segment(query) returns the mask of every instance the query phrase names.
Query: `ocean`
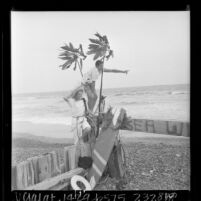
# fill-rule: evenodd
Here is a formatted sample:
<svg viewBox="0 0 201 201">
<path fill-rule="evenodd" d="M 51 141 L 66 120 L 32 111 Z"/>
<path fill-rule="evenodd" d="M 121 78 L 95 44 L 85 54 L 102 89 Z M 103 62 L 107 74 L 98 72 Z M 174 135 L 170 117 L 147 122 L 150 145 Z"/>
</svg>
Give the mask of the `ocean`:
<svg viewBox="0 0 201 201">
<path fill-rule="evenodd" d="M 189 85 L 163 85 L 157 86 L 135 87 L 124 88 L 106 89 L 103 90 L 103 94 L 108 97 L 106 99 L 106 104 L 114 107 L 125 108 L 129 116 L 136 118 L 166 120 L 189 121 L 190 99 L 190 94 Z M 12 95 L 12 122 L 18 122 L 23 121 L 34 123 L 63 124 L 66 125 L 71 125 L 71 111 L 69 105 L 62 99 L 68 92 L 49 92 L 47 93 L 41 93 L 19 94 Z"/>
</svg>

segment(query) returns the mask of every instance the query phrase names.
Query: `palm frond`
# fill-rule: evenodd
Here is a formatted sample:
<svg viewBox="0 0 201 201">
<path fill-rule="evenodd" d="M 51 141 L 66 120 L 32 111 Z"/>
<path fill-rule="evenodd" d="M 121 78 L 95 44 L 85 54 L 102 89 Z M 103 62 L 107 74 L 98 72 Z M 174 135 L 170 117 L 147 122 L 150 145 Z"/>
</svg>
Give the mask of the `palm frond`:
<svg viewBox="0 0 201 201">
<path fill-rule="evenodd" d="M 65 57 L 59 57 L 60 59 L 65 60 L 70 60 L 71 58 L 72 57 L 68 57 L 64 56 Z"/>
<path fill-rule="evenodd" d="M 102 41 L 105 39 L 97 32 L 95 35 L 96 36 Z"/>
<path fill-rule="evenodd" d="M 102 47 L 102 46 L 94 44 L 89 44 L 89 49 L 96 49 Z"/>
<path fill-rule="evenodd" d="M 66 56 L 66 52 L 62 52 L 64 53 L 59 54 L 59 56 Z"/>
<path fill-rule="evenodd" d="M 60 47 L 65 50 L 69 50 L 69 48 L 67 45 L 65 46 Z"/>
<path fill-rule="evenodd" d="M 113 52 L 114 51 L 110 50 L 108 55 L 106 57 L 107 61 L 111 56 L 114 57 L 114 56 Z"/>
<path fill-rule="evenodd" d="M 59 66 L 63 69 L 62 70 L 68 69 L 66 68 L 69 68 L 72 63 L 72 62 L 67 61 L 62 65 Z"/>
<path fill-rule="evenodd" d="M 82 69 L 83 63 L 81 58 L 80 60 L 80 67 L 82 71 Z"/>
<path fill-rule="evenodd" d="M 109 42 L 106 35 L 104 35 L 103 37 L 103 41 L 104 40 L 106 44 L 109 44 Z"/>
<path fill-rule="evenodd" d="M 75 65 L 73 69 L 75 71 L 77 67 L 77 62 L 75 62 Z"/>
<path fill-rule="evenodd" d="M 71 42 L 70 41 L 69 46 L 71 49 L 72 50 L 74 50 L 74 48 Z"/>
<path fill-rule="evenodd" d="M 80 51 L 80 55 L 83 56 L 83 60 L 84 59 L 88 56 L 85 55 L 81 44 L 80 45 L 79 47 Z"/>
<path fill-rule="evenodd" d="M 104 55 L 100 52 L 98 52 L 94 55 L 93 60 L 99 59 L 98 58 L 103 56 Z"/>
<path fill-rule="evenodd" d="M 69 42 L 69 45 L 65 44 L 66 45 L 61 47 L 64 51 L 58 56 L 60 56 L 59 58 L 63 60 L 66 60 L 66 62 L 62 65 L 59 66 L 61 67 L 63 71 L 64 70 L 68 68 L 72 65 L 74 64 L 74 66 L 73 70 L 76 70 L 78 61 L 86 58 L 87 56 L 85 55 L 81 44 L 80 43 L 79 48 L 75 48 L 71 42 Z"/>
<path fill-rule="evenodd" d="M 92 54 L 96 54 L 97 52 L 97 50 L 91 49 L 93 50 L 89 50 L 87 53 L 88 55 Z"/>
<path fill-rule="evenodd" d="M 89 39 L 90 41 L 91 42 L 96 44 L 103 45 L 102 41 L 101 41 L 97 39 Z"/>
<path fill-rule="evenodd" d="M 93 59 L 95 60 L 99 58 L 99 57 L 103 57 L 106 56 L 107 52 L 108 52 L 109 54 L 110 50 L 109 42 L 106 35 L 103 36 L 98 33 L 97 33 L 95 34 L 94 35 L 99 38 L 97 39 L 89 39 L 91 43 L 90 45 L 89 43 L 88 50 L 87 54 L 89 55 L 94 54 L 94 55 Z M 108 56 L 108 60 L 109 58 L 111 56 Z"/>
</svg>

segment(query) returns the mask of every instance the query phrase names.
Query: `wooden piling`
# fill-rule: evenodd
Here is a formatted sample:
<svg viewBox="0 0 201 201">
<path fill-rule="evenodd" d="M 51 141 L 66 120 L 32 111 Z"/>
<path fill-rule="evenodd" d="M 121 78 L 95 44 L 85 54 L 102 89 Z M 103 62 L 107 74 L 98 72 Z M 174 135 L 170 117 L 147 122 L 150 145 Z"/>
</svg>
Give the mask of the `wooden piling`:
<svg viewBox="0 0 201 201">
<path fill-rule="evenodd" d="M 64 149 L 64 168 L 66 173 L 68 171 L 74 169 L 77 167 L 76 156 L 76 146 L 74 145 L 66 147 Z"/>
</svg>

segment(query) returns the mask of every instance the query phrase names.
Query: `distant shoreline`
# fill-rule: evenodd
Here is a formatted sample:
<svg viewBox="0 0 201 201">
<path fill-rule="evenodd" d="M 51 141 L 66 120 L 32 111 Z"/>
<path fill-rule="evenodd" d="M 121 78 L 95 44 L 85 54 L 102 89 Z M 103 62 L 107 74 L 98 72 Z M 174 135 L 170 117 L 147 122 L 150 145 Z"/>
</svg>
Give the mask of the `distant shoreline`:
<svg viewBox="0 0 201 201">
<path fill-rule="evenodd" d="M 72 135 L 70 130 L 70 126 L 63 124 L 57 124 L 39 123 L 34 123 L 27 121 L 15 121 L 13 122 L 12 131 L 13 137 L 15 137 L 17 135 L 25 133 L 36 136 L 40 136 L 54 138 L 72 138 Z"/>
<path fill-rule="evenodd" d="M 183 83 L 179 84 L 169 84 L 153 85 L 149 85 L 133 86 L 126 87 L 110 88 L 105 88 L 105 86 L 103 90 L 121 89 L 127 88 L 125 89 L 132 88 L 137 88 L 135 89 L 141 88 L 158 87 L 179 86 L 190 86 L 190 84 L 188 83 Z M 25 95 L 44 94 L 59 93 L 66 93 L 70 91 L 72 89 L 66 89 L 68 90 L 56 91 L 49 91 L 33 92 L 24 92 L 16 93 L 12 93 L 13 96 Z"/>
<path fill-rule="evenodd" d="M 14 128 L 12 132 L 12 138 L 19 138 L 19 137 L 39 140 L 59 143 L 63 143 L 68 142 L 73 139 L 73 134 L 70 129 L 70 126 L 59 124 L 37 123 L 25 122 L 15 122 L 14 124 Z M 164 141 L 168 139 L 172 139 L 179 140 L 186 139 L 188 140 L 189 138 L 178 136 L 167 135 L 151 133 L 137 132 L 124 130 L 120 130 L 120 136 L 126 139 L 132 139 L 132 141 L 140 140 L 145 139 L 152 139 L 150 138 L 156 139 L 160 139 Z"/>
</svg>

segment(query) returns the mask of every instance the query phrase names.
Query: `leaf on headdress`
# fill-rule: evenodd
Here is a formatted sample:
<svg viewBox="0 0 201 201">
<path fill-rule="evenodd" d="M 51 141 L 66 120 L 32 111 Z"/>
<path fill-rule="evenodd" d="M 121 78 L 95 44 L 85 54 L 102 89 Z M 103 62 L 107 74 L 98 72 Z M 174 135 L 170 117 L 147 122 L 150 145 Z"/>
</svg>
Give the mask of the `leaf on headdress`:
<svg viewBox="0 0 201 201">
<path fill-rule="evenodd" d="M 88 55 L 92 54 L 96 54 L 97 52 L 97 51 L 93 49 L 93 50 L 88 51 L 87 53 Z"/>
<path fill-rule="evenodd" d="M 100 40 L 104 40 L 104 39 L 98 32 L 94 35 L 97 36 Z"/>
<path fill-rule="evenodd" d="M 71 42 L 70 41 L 69 46 L 71 49 L 72 51 L 74 48 Z"/>
<path fill-rule="evenodd" d="M 68 46 L 67 45 L 65 46 L 60 47 L 65 50 L 69 50 Z"/>
<path fill-rule="evenodd" d="M 110 50 L 110 53 L 112 57 L 114 57 L 114 53 L 113 50 Z"/>
<path fill-rule="evenodd" d="M 90 39 L 89 38 L 90 42 L 97 44 L 102 45 L 102 42 L 100 40 L 94 39 Z"/>
<path fill-rule="evenodd" d="M 93 44 L 89 44 L 89 49 L 97 49 L 101 47 L 100 45 Z"/>
<path fill-rule="evenodd" d="M 113 51 L 111 50 L 110 50 L 108 55 L 106 57 L 107 61 L 110 57 L 114 57 Z"/>
<path fill-rule="evenodd" d="M 80 60 L 80 67 L 82 71 L 82 69 L 83 63 L 81 58 Z"/>
<path fill-rule="evenodd" d="M 75 71 L 77 66 L 77 62 L 75 62 L 75 65 L 73 69 Z"/>
<path fill-rule="evenodd" d="M 62 67 L 62 70 L 68 69 L 70 66 L 71 65 L 66 65 Z"/>
<path fill-rule="evenodd" d="M 66 56 L 62 57 L 58 57 L 63 60 L 67 60 L 71 59 L 71 57 L 67 57 Z"/>
<path fill-rule="evenodd" d="M 72 63 L 73 62 L 67 61 L 62 65 L 59 66 L 63 68 L 61 69 L 64 70 L 68 68 L 69 68 Z"/>
<path fill-rule="evenodd" d="M 95 60 L 99 58 L 99 56 L 100 58 L 102 54 L 100 53 L 102 52 L 97 52 L 94 56 L 93 60 Z"/>
<path fill-rule="evenodd" d="M 59 54 L 59 56 L 66 56 L 66 52 L 61 52 L 63 53 Z"/>
<path fill-rule="evenodd" d="M 79 47 L 80 48 L 81 54 L 84 55 L 83 49 L 81 43 Z"/>
<path fill-rule="evenodd" d="M 106 44 L 109 44 L 109 42 L 106 35 L 104 35 L 103 37 L 103 41 L 104 40 Z"/>
<path fill-rule="evenodd" d="M 73 59 L 74 61 L 78 59 L 78 55 L 74 54 L 73 57 Z"/>
</svg>

